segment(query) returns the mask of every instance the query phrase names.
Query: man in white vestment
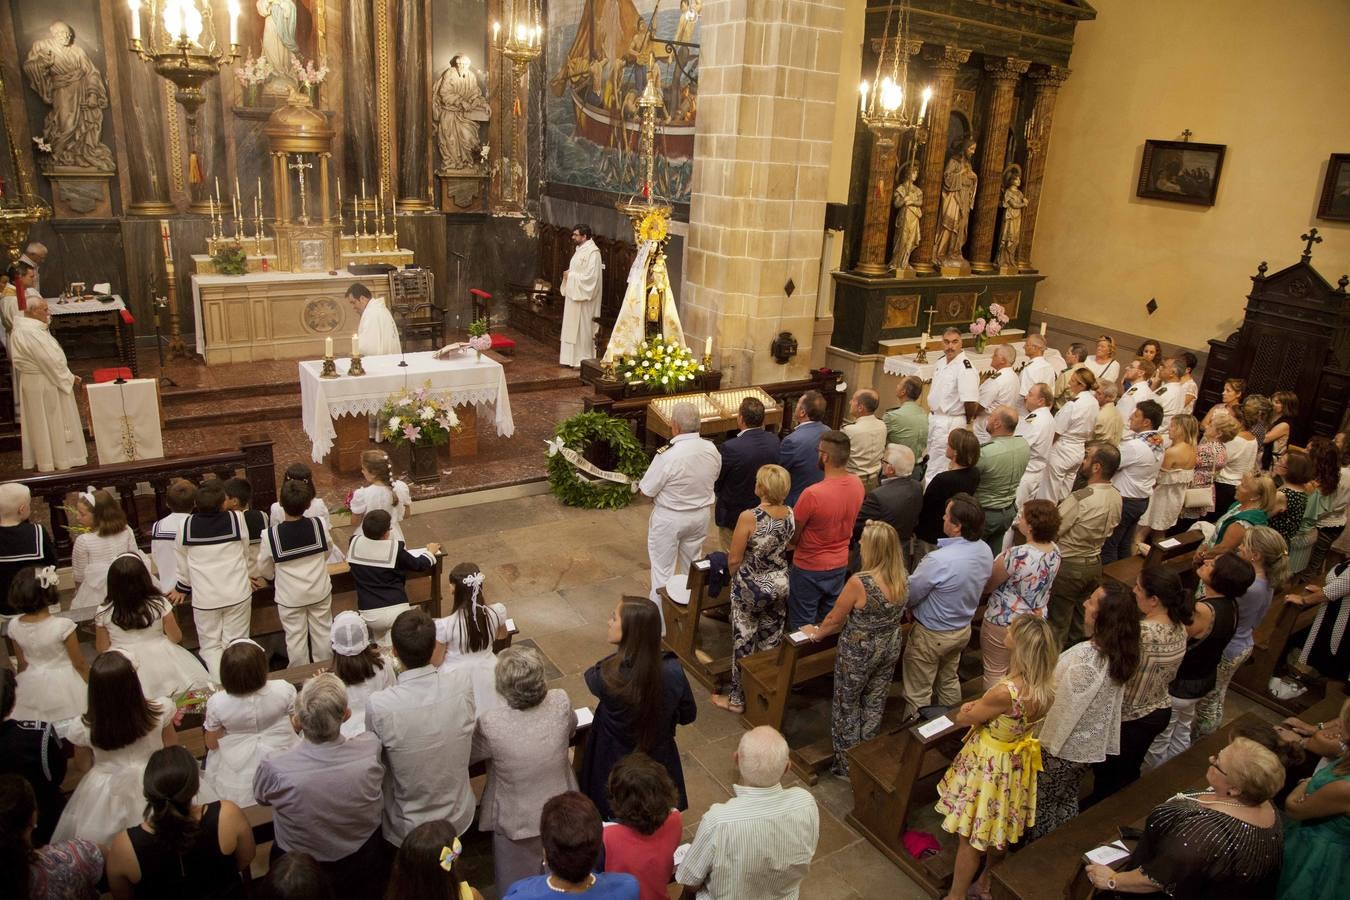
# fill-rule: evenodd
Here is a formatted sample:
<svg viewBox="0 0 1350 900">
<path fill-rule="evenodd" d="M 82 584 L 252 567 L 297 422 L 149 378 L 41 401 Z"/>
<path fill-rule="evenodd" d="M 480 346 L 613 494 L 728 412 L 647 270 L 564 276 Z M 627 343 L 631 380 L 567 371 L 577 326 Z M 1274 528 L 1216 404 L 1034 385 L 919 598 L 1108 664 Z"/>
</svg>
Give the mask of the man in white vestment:
<svg viewBox="0 0 1350 900">
<path fill-rule="evenodd" d="M 18 390 L 24 414 L 21 425 L 22 468 L 48 472 L 64 470 L 87 464 L 87 450 L 74 390 L 83 381 L 69 370 L 64 352 L 48 330 L 50 312 L 46 301 L 38 296 L 29 299 L 25 315 L 16 320 L 9 347 L 14 370 L 19 375 Z"/>
<path fill-rule="evenodd" d="M 603 264 L 599 250 L 592 238 L 592 231 L 588 225 L 579 224 L 572 230 L 572 238 L 577 248 L 567 269 L 563 274 L 561 289 L 565 304 L 561 333 L 560 366 L 578 367 L 582 360 L 595 357 L 594 335 L 595 329 L 594 319 L 600 312 Z"/>
<path fill-rule="evenodd" d="M 28 245 L 24 254 L 20 256 L 19 262 L 26 264 L 32 268 L 32 284 L 27 286 L 29 292 L 41 296 L 40 275 L 40 268 L 45 262 L 48 256 L 48 248 L 40 242 L 33 242 Z"/>
<path fill-rule="evenodd" d="M 361 316 L 357 332 L 361 356 L 368 356 L 396 354 L 401 353 L 401 343 L 398 330 L 384 297 L 375 298 L 364 284 L 358 282 L 351 284 L 346 293 L 346 298 Z"/>
</svg>

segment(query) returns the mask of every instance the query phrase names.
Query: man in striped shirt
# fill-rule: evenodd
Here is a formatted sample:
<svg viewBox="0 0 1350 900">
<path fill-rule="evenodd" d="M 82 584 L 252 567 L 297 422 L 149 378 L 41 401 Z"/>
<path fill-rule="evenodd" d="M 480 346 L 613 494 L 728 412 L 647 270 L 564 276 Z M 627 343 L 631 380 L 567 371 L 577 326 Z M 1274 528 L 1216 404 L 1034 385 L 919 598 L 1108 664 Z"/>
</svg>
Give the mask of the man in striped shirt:
<svg viewBox="0 0 1350 900">
<path fill-rule="evenodd" d="M 736 900 L 753 897 L 757 900 L 795 900 L 816 848 L 819 834 L 819 813 L 813 796 L 802 787 L 783 788 L 780 782 L 788 767 L 788 746 L 782 735 L 770 726 L 760 726 L 743 735 L 734 757 L 741 781 L 733 786 L 736 796 L 724 803 L 715 804 L 703 815 L 691 846 L 676 874 L 676 880 L 685 887 L 684 900 Z"/>
</svg>

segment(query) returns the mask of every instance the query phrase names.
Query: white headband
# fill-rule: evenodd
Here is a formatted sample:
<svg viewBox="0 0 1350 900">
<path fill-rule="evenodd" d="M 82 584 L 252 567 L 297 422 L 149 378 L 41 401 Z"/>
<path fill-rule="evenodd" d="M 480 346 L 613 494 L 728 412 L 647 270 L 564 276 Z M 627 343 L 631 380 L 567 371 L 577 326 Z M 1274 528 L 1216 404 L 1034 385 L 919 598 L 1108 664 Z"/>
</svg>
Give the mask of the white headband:
<svg viewBox="0 0 1350 900">
<path fill-rule="evenodd" d="M 253 645 L 265 654 L 267 653 L 262 646 L 252 639 L 248 637 L 240 637 L 232 640 L 226 645 L 226 649 L 241 643 L 247 643 Z"/>
<path fill-rule="evenodd" d="M 94 486 L 90 485 L 85 492 L 81 492 L 78 496 L 86 501 L 91 508 L 96 505 L 95 493 L 98 489 Z"/>
</svg>

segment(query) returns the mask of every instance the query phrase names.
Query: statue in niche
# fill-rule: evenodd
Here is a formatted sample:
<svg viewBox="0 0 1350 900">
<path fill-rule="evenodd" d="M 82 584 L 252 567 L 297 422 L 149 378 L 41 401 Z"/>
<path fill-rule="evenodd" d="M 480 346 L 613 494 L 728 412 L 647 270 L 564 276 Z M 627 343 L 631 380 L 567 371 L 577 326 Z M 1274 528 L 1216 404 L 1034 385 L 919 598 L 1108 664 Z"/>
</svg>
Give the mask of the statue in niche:
<svg viewBox="0 0 1350 900">
<path fill-rule="evenodd" d="M 488 121 L 490 114 L 487 98 L 467 56 L 457 55 L 451 59 L 449 67 L 439 77 L 433 92 L 433 118 L 442 165 L 437 174 L 449 174 L 466 171 L 477 172 L 480 153 L 480 124 Z"/>
<path fill-rule="evenodd" d="M 109 106 L 105 82 L 82 48 L 75 44 L 75 31 L 66 23 L 57 20 L 49 28 L 49 36 L 34 43 L 23 65 L 23 69 L 36 93 L 51 107 L 44 121 L 43 139 L 50 147 L 50 161 L 53 165 L 76 167 L 108 172 L 115 170 L 112 151 L 100 141 L 104 110 Z"/>
<path fill-rule="evenodd" d="M 293 74 L 292 62 L 299 58 L 299 48 L 296 37 L 297 12 L 294 0 L 256 0 L 256 11 L 264 20 L 261 56 L 267 60 L 272 70 L 262 92 L 267 95 L 286 96 L 299 85 Z"/>
<path fill-rule="evenodd" d="M 1004 210 L 1002 229 L 999 240 L 996 261 L 1001 268 L 1017 269 L 1016 259 L 1020 243 L 1020 236 L 1023 211 L 1028 202 L 1020 188 L 1022 181 L 1022 172 L 1019 165 L 1013 164 L 1005 170 L 1002 181 L 1004 188 L 1001 206 Z"/>
<path fill-rule="evenodd" d="M 923 191 L 916 184 L 920 169 L 916 162 L 909 162 L 901 168 L 899 181 L 894 191 L 893 204 L 897 210 L 895 222 L 895 236 L 890 264 L 898 273 L 910 267 L 910 259 L 920 240 L 920 226 L 922 213 Z"/>
<path fill-rule="evenodd" d="M 962 254 L 968 231 L 969 219 L 974 204 L 978 181 L 972 162 L 977 146 L 973 138 L 967 137 L 960 141 L 949 155 L 944 171 L 940 208 L 939 226 L 934 245 L 934 258 L 940 265 L 959 266 L 967 263 Z"/>
</svg>

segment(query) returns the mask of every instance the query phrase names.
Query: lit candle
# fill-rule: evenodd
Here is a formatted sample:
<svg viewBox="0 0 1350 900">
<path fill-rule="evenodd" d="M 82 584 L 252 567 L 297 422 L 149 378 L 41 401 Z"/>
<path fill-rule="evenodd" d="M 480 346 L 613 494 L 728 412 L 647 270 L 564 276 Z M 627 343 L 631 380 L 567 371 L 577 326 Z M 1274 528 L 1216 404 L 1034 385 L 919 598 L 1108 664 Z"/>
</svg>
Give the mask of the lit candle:
<svg viewBox="0 0 1350 900">
<path fill-rule="evenodd" d="M 365 201 L 367 196 L 366 185 L 366 181 L 363 176 L 361 184 L 361 200 Z"/>
<path fill-rule="evenodd" d="M 134 41 L 139 41 L 141 37 L 140 8 L 140 0 L 128 0 L 128 4 L 130 12 L 131 26 L 131 36 Z"/>
<path fill-rule="evenodd" d="M 711 356 L 712 346 L 712 340 L 711 335 L 705 339 L 704 356 Z"/>
<path fill-rule="evenodd" d="M 865 113 L 867 109 L 867 101 L 869 90 L 869 84 L 867 80 L 863 80 L 860 85 L 860 112 Z"/>
<path fill-rule="evenodd" d="M 332 359 L 334 350 L 332 338 L 330 336 L 325 338 L 325 358 Z"/>
<path fill-rule="evenodd" d="M 496 45 L 499 41 L 500 24 L 497 20 L 492 23 L 493 44 Z"/>
<path fill-rule="evenodd" d="M 217 206 L 221 205 L 220 204 L 219 179 L 220 178 L 216 177 L 214 179 L 215 197 L 215 201 Z"/>
<path fill-rule="evenodd" d="M 236 0 L 230 0 L 228 7 L 230 18 L 230 43 L 233 47 L 238 45 L 238 18 L 240 10 Z"/>
<path fill-rule="evenodd" d="M 924 119 L 927 107 L 931 98 L 932 92 L 932 87 L 926 87 L 922 93 L 922 101 L 918 119 L 921 124 Z"/>
<path fill-rule="evenodd" d="M 524 23 L 517 22 L 515 29 L 515 37 L 517 44 L 524 44 L 526 37 L 526 31 Z"/>
<path fill-rule="evenodd" d="M 360 355 L 359 337 L 358 333 L 353 333 L 351 339 L 351 353 L 352 357 L 356 357 Z"/>
<path fill-rule="evenodd" d="M 1047 324 L 1044 320 L 1040 324 L 1040 333 L 1041 337 L 1045 337 L 1047 330 Z"/>
<path fill-rule="evenodd" d="M 536 25 L 534 29 L 534 41 L 536 46 L 540 46 L 542 39 L 542 26 Z"/>
</svg>

